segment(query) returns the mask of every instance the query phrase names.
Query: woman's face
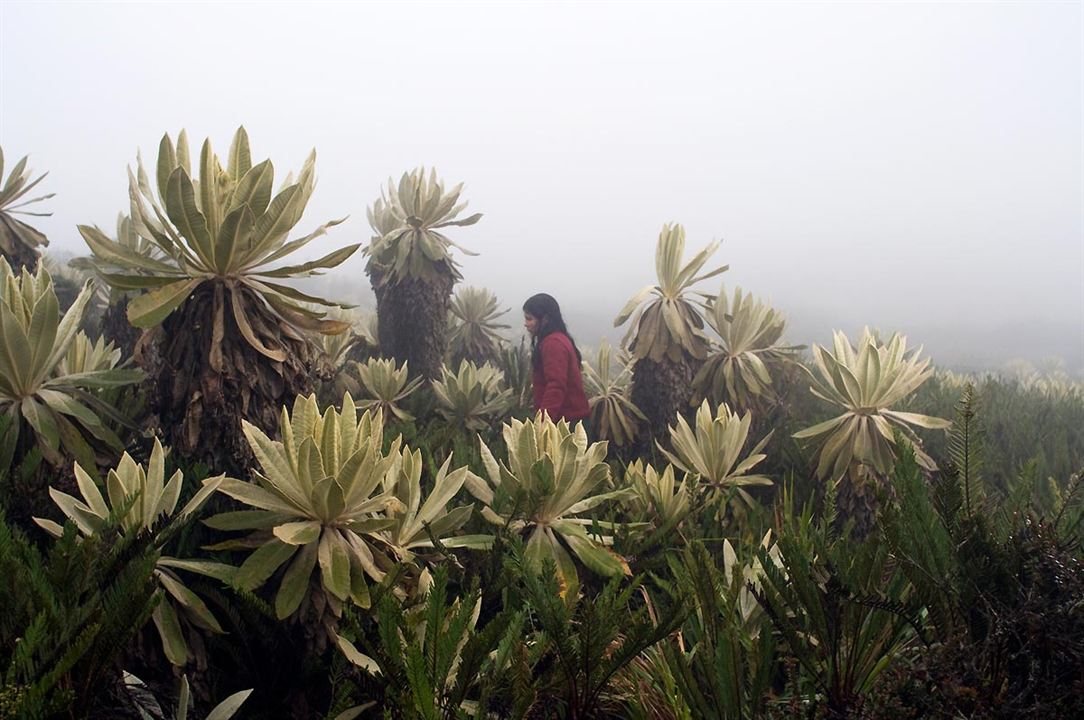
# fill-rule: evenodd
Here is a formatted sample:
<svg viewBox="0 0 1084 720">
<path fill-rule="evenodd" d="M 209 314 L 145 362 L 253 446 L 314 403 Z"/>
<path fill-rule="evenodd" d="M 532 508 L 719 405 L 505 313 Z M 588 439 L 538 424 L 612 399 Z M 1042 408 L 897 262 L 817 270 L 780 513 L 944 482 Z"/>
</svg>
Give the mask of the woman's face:
<svg viewBox="0 0 1084 720">
<path fill-rule="evenodd" d="M 531 336 L 536 336 L 541 328 L 541 321 L 533 315 L 525 311 L 524 314 L 524 327 Z"/>
</svg>

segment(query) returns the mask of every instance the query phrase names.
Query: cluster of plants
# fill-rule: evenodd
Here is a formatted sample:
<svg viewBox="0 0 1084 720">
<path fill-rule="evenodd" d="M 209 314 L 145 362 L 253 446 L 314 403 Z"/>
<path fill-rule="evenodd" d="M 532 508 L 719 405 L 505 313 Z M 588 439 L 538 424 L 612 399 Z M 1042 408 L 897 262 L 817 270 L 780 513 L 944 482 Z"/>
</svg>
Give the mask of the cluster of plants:
<svg viewBox="0 0 1084 720">
<path fill-rule="evenodd" d="M 603 343 L 583 367 L 593 415 L 587 426 L 531 412 L 531 351 L 505 339 L 501 302 L 485 289 L 463 287 L 450 232 L 481 220 L 433 171 L 415 170 L 390 183 L 367 212 L 373 238 L 300 263 L 290 256 L 342 222 L 336 219 L 293 237 L 315 185 L 315 154 L 276 188 L 271 161 L 254 162 L 242 128 L 222 161 L 207 141 L 194 159 L 184 133 L 162 139 L 152 177 L 139 159 L 129 174 L 129 206 L 114 235 L 80 225 L 90 255 L 52 271 L 40 254 L 45 236 L 12 216 L 37 180 L 19 162 L 0 193 L 0 570 L 0 718 L 101 717 L 493 718 L 1069 717 L 1084 698 L 1084 492 L 1077 466 L 1084 451 L 1084 397 L 1073 389 L 988 378 L 977 383 L 938 371 L 900 336 L 835 334 L 830 347 L 786 345 L 784 316 L 740 289 L 698 290 L 727 267 L 708 268 L 717 243 L 686 259 L 682 226 L 664 225 L 656 250 L 657 281 L 632 297 L 614 321 L 630 328 L 619 348 Z M 293 281 L 333 269 L 362 248 L 378 305 L 374 316 L 300 290 Z"/>
</svg>

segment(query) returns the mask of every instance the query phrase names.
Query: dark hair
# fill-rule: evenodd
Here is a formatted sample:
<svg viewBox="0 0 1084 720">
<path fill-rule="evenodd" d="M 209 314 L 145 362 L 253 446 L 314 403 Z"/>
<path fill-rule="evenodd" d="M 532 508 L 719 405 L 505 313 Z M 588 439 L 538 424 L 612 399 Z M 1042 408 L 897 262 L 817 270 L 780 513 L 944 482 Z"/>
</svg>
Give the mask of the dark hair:
<svg viewBox="0 0 1084 720">
<path fill-rule="evenodd" d="M 545 337 L 554 332 L 561 332 L 569 338 L 579 362 L 582 362 L 582 355 L 575 342 L 568 331 L 562 316 L 559 304 L 550 294 L 540 293 L 531 296 L 523 303 L 523 311 L 537 319 L 539 324 L 537 333 L 532 338 L 532 362 L 535 368 L 541 366 L 540 343 Z"/>
</svg>

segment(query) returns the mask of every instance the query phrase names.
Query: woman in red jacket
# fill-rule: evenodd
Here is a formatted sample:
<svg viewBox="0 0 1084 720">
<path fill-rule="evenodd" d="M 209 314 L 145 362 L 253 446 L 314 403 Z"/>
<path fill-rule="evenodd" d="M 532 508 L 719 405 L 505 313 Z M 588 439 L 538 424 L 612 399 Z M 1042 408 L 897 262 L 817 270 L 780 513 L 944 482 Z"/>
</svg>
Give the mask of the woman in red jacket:
<svg viewBox="0 0 1084 720">
<path fill-rule="evenodd" d="M 541 293 L 530 297 L 523 305 L 524 326 L 532 338 L 533 384 L 534 407 L 536 411 L 546 411 L 554 421 L 563 419 L 573 422 L 586 421 L 591 411 L 584 391 L 581 367 L 581 354 L 568 332 L 557 301 L 549 294 Z"/>
</svg>

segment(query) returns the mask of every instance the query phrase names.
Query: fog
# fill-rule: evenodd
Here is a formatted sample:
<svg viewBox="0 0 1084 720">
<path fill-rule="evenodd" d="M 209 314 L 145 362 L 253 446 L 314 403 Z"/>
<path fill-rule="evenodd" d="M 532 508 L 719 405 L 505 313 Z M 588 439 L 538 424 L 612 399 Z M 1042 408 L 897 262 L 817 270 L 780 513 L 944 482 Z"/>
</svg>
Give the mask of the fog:
<svg viewBox="0 0 1084 720">
<path fill-rule="evenodd" d="M 452 236 L 480 256 L 460 258 L 466 283 L 490 287 L 513 312 L 532 292 L 549 291 L 561 301 L 577 339 L 591 346 L 609 327 L 627 298 L 654 279 L 654 247 L 663 222 L 684 224 L 689 254 L 713 239 L 723 239 L 714 263 L 731 265 L 721 280 L 767 298 L 791 318 L 790 341 L 829 343 L 833 328 L 901 330 L 943 364 L 978 367 L 1057 354 L 1073 369 L 1084 368 L 1084 15 L 1080 2 L 1046 3 L 471 4 L 23 3 L 0 1 L 0 138 L 9 166 L 26 153 L 45 179 L 52 217 L 31 220 L 51 238 L 51 252 L 86 253 L 75 224 L 97 224 L 112 233 L 117 212 L 127 210 L 126 168 L 140 151 L 152 165 L 162 133 L 186 128 L 195 150 L 205 136 L 223 153 L 240 123 L 248 129 L 255 159 L 271 157 L 279 174 L 298 169 L 310 148 L 317 148 L 319 184 L 298 233 L 336 216 L 351 219 L 311 246 L 310 257 L 371 236 L 364 212 L 388 177 L 421 164 L 435 167 L 447 183 L 466 182 L 464 195 L 484 219 Z M 331 289 L 365 301 L 364 261 L 360 254 L 328 276 Z"/>
</svg>

